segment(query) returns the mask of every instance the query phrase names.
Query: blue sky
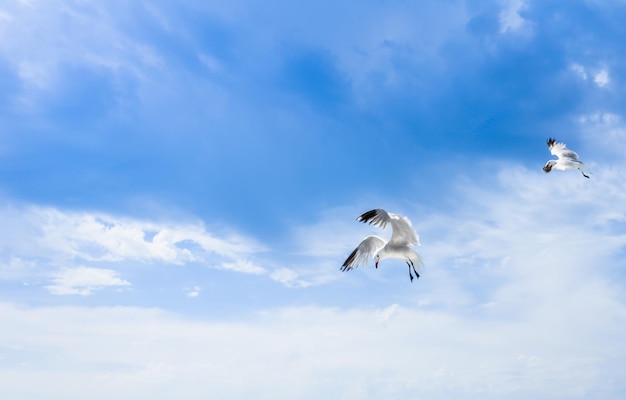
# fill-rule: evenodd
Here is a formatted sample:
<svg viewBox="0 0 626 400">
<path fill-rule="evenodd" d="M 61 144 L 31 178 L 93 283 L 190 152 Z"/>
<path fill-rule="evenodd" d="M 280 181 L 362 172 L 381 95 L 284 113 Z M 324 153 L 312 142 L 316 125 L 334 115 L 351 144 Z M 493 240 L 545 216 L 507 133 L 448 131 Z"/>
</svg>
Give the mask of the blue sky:
<svg viewBox="0 0 626 400">
<path fill-rule="evenodd" d="M 53 396 L 66 399 L 153 398 L 334 398 L 524 399 L 621 398 L 626 391 L 623 338 L 626 333 L 626 237 L 625 4 L 620 1 L 368 1 L 354 2 L 212 1 L 57 1 L 0 1 L 0 281 L 0 385 L 11 398 L 32 399 Z M 422 278 L 410 284 L 405 265 L 397 259 L 343 273 L 340 264 L 364 236 L 381 231 L 355 221 L 362 212 L 379 207 L 410 217 L 421 239 Z M 551 156 L 544 141 L 555 136 L 577 152 L 594 173 L 589 181 L 574 171 L 545 173 L 540 169 Z"/>
</svg>

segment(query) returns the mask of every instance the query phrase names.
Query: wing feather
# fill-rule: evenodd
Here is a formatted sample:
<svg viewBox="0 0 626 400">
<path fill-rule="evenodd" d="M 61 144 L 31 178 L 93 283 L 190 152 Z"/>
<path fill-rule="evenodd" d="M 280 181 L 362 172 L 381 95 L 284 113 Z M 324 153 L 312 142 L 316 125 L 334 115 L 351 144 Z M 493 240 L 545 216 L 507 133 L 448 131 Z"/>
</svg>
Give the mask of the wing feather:
<svg viewBox="0 0 626 400">
<path fill-rule="evenodd" d="M 391 219 L 389 214 L 383 209 L 374 209 L 366 212 L 357 218 L 358 221 L 371 224 L 372 225 L 380 227 L 385 229 L 387 225 Z"/>
<path fill-rule="evenodd" d="M 385 245 L 385 241 L 381 238 L 376 236 L 368 236 L 355 248 L 342 265 L 341 271 L 347 271 L 362 265 L 367 265 L 374 255 Z"/>
<path fill-rule="evenodd" d="M 570 161 L 580 161 L 577 153 L 567 148 L 567 147 L 564 143 L 560 142 L 553 138 L 550 138 L 546 141 L 551 154 L 556 156 L 560 159 L 566 159 Z"/>
<path fill-rule="evenodd" d="M 413 228 L 411 222 L 407 217 L 394 214 L 390 214 L 391 223 L 393 230 L 392 235 L 389 241 L 390 245 L 397 246 L 419 245 L 419 237 Z"/>
<path fill-rule="evenodd" d="M 365 212 L 357 218 L 358 221 L 371 224 L 385 229 L 388 224 L 391 224 L 392 228 L 392 235 L 389 241 L 390 244 L 396 246 L 419 245 L 419 238 L 410 221 L 407 217 L 391 213 L 379 208 Z"/>
</svg>

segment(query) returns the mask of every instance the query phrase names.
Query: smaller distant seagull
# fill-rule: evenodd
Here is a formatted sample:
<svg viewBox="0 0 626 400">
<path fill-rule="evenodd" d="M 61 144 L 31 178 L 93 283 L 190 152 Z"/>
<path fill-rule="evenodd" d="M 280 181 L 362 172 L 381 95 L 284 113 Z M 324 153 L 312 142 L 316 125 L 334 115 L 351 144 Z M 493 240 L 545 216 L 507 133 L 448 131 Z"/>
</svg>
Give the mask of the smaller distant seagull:
<svg viewBox="0 0 626 400">
<path fill-rule="evenodd" d="M 408 264 L 410 280 L 414 279 L 411 268 L 418 279 L 420 275 L 415 268 L 421 266 L 422 262 L 420 257 L 413 248 L 413 246 L 419 246 L 419 239 L 410 221 L 407 217 L 391 213 L 379 208 L 364 213 L 357 218 L 358 221 L 371 224 L 385 229 L 388 223 L 392 225 L 392 233 L 391 238 L 387 241 L 377 236 L 367 236 L 348 257 L 343 264 L 341 271 L 347 271 L 362 265 L 366 265 L 373 256 L 376 269 L 380 261 L 386 258 L 396 258 L 404 260 Z"/>
<path fill-rule="evenodd" d="M 549 173 L 552 169 L 561 170 L 572 170 L 579 169 L 584 177 L 589 178 L 590 171 L 579 159 L 577 153 L 568 149 L 564 143 L 556 141 L 557 140 L 549 137 L 547 144 L 551 154 L 557 156 L 558 160 L 549 160 L 543 168 L 543 172 Z"/>
</svg>

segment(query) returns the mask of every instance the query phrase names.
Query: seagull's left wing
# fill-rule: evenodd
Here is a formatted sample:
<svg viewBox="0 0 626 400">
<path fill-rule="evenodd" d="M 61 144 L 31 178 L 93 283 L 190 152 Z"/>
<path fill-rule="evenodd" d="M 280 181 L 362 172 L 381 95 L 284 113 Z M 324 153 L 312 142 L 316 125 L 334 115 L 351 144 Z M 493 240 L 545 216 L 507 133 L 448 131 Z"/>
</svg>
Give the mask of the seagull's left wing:
<svg viewBox="0 0 626 400">
<path fill-rule="evenodd" d="M 575 152 L 567 148 L 565 144 L 555 140 L 557 139 L 550 138 L 546 141 L 551 154 L 556 156 L 560 159 L 562 158 L 571 161 L 579 161 L 578 154 Z"/>
</svg>

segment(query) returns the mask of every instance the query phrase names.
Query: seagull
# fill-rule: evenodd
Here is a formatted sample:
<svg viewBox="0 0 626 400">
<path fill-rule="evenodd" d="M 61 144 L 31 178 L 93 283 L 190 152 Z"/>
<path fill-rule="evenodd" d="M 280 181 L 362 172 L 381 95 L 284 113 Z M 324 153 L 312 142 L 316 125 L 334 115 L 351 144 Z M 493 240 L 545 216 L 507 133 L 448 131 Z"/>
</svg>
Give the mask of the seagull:
<svg viewBox="0 0 626 400">
<path fill-rule="evenodd" d="M 579 159 L 577 153 L 568 149 L 564 143 L 556 141 L 557 140 L 549 137 L 547 144 L 551 154 L 557 156 L 558 160 L 549 160 L 543 168 L 543 172 L 549 173 L 552 169 L 561 170 L 572 170 L 579 169 L 584 177 L 589 178 L 590 171 Z"/>
<path fill-rule="evenodd" d="M 384 229 L 390 223 L 392 227 L 392 233 L 391 238 L 387 241 L 377 236 L 367 236 L 348 257 L 343 264 L 341 271 L 347 271 L 362 265 L 366 265 L 373 255 L 375 262 L 376 269 L 380 261 L 386 258 L 398 258 L 403 260 L 408 264 L 410 280 L 414 279 L 411 268 L 418 279 L 420 276 L 416 269 L 416 264 L 418 267 L 422 265 L 421 257 L 416 253 L 412 246 L 419 246 L 419 238 L 408 218 L 397 214 L 389 213 L 383 209 L 378 208 L 373 210 L 367 211 L 357 218 L 358 221 L 380 227 Z"/>
</svg>

